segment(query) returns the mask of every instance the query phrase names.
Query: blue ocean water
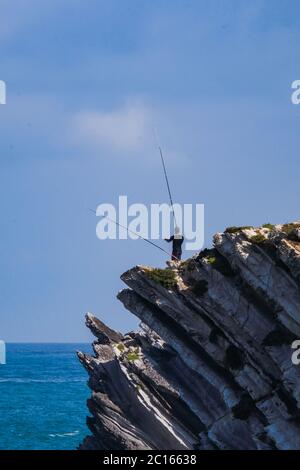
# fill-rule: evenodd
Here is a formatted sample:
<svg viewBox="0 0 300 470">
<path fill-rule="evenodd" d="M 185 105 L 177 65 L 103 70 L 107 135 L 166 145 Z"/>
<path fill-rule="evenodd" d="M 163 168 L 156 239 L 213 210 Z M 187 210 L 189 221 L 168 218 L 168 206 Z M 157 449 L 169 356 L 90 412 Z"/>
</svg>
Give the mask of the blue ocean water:
<svg viewBox="0 0 300 470">
<path fill-rule="evenodd" d="M 7 365 L 0 365 L 0 450 L 6 450 L 15 449 L 20 450 L 75 449 L 89 431 L 86 426 L 86 417 L 88 413 L 86 402 L 90 392 L 87 386 L 87 373 L 77 359 L 76 350 L 91 352 L 91 347 L 87 344 L 7 344 Z"/>
</svg>

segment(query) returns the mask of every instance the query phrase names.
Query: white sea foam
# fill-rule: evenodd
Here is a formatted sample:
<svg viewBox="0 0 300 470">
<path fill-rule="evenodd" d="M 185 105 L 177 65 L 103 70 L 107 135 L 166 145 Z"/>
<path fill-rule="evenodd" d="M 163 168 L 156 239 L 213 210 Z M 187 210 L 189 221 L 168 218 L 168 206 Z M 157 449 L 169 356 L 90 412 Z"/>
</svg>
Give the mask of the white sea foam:
<svg viewBox="0 0 300 470">
<path fill-rule="evenodd" d="M 67 379 L 62 378 L 44 379 L 40 379 L 20 378 L 0 378 L 0 383 L 63 383 L 86 382 L 86 378 L 82 378 L 74 379 L 75 378 Z"/>
<path fill-rule="evenodd" d="M 61 433 L 53 434 L 49 434 L 49 437 L 54 437 L 52 438 L 58 437 L 62 438 L 67 437 L 72 437 L 78 434 L 79 434 L 80 431 L 78 430 L 76 430 L 72 432 L 65 433 L 59 434 Z"/>
</svg>

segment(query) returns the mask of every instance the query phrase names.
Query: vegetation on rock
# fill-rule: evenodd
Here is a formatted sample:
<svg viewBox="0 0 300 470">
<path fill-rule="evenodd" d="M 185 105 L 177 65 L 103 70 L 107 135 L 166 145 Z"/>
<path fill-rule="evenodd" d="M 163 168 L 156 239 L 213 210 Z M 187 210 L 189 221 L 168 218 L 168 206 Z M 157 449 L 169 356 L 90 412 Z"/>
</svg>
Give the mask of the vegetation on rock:
<svg viewBox="0 0 300 470">
<path fill-rule="evenodd" d="M 225 276 L 231 276 L 235 275 L 228 261 L 215 249 L 204 249 L 199 255 L 197 259 L 204 259 L 215 269 Z"/>
<path fill-rule="evenodd" d="M 154 268 L 155 269 L 150 269 L 146 271 L 145 271 L 148 277 L 152 280 L 160 284 L 164 287 L 168 289 L 171 289 L 176 287 L 177 283 L 176 273 L 171 269 L 167 268 L 168 269 L 164 269 Z"/>
<path fill-rule="evenodd" d="M 288 237 L 292 235 L 292 233 L 295 229 L 300 228 L 300 224 L 298 223 L 289 223 L 282 225 L 281 230 L 281 231 L 285 233 Z"/>
<path fill-rule="evenodd" d="M 138 360 L 140 359 L 139 348 L 135 348 L 134 351 L 129 351 L 126 355 L 126 359 L 130 362 L 134 362 L 132 361 Z"/>
<path fill-rule="evenodd" d="M 267 240 L 265 236 L 260 233 L 257 233 L 257 234 L 251 237 L 250 239 L 253 244 L 255 244 L 259 245 L 266 242 Z"/>
<path fill-rule="evenodd" d="M 242 230 L 251 229 L 254 227 L 252 226 L 230 226 L 225 229 L 225 233 L 236 233 L 242 231 Z"/>
</svg>

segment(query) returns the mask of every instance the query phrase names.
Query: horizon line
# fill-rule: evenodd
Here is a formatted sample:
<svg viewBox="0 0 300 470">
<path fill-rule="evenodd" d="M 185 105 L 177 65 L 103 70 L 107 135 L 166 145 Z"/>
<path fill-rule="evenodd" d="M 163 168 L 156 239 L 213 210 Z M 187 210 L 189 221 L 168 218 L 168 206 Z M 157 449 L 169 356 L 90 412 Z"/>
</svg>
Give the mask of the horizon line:
<svg viewBox="0 0 300 470">
<path fill-rule="evenodd" d="M 4 344 L 90 344 L 93 342 L 77 341 L 71 341 L 67 342 L 59 341 L 40 341 L 42 342 L 36 341 L 8 341 L 2 340 L 6 343 Z"/>
</svg>

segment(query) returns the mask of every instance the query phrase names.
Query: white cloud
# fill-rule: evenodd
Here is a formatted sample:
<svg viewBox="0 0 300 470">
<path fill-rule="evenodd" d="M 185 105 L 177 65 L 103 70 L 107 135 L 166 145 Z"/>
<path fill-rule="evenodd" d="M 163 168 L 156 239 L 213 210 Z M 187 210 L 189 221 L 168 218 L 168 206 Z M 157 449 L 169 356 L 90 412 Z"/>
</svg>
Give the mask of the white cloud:
<svg viewBox="0 0 300 470">
<path fill-rule="evenodd" d="M 85 111 L 77 113 L 71 120 L 71 133 L 76 144 L 81 144 L 96 149 L 104 149 L 108 150 L 114 154 L 129 154 L 134 155 L 141 151 L 148 142 L 151 135 L 153 123 L 153 116 L 151 110 L 141 103 L 133 103 L 112 111 Z"/>
<path fill-rule="evenodd" d="M 76 148 L 80 148 L 85 152 L 90 152 L 118 159 L 132 160 L 135 164 L 139 161 L 144 165 L 151 166 L 160 164 L 158 145 L 162 147 L 168 162 L 169 167 L 183 166 L 187 165 L 189 159 L 184 150 L 180 128 L 181 124 L 180 117 L 180 107 L 167 107 L 150 105 L 140 100 L 127 100 L 125 105 L 113 110 L 103 111 L 80 111 L 71 117 L 67 135 L 68 144 Z"/>
</svg>

